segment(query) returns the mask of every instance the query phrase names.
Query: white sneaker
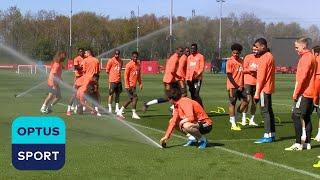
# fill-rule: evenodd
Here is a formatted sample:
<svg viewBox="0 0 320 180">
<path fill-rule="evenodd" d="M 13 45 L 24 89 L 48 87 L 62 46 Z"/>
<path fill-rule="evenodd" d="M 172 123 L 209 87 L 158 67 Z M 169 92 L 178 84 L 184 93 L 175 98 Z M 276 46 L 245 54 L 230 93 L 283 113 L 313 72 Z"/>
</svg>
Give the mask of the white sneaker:
<svg viewBox="0 0 320 180">
<path fill-rule="evenodd" d="M 50 113 L 54 111 L 52 109 L 54 108 L 50 105 L 46 107 L 48 108 L 46 109 L 47 113 Z"/>
<path fill-rule="evenodd" d="M 254 122 L 255 121 L 250 121 L 249 124 L 249 126 L 260 126 Z"/>
<path fill-rule="evenodd" d="M 41 113 L 48 113 L 47 108 L 44 106 L 42 106 L 40 110 Z"/>
<path fill-rule="evenodd" d="M 100 117 L 102 116 L 98 111 L 96 115 Z"/>
<path fill-rule="evenodd" d="M 318 142 L 320 142 L 320 135 L 318 135 L 313 139 L 316 140 Z"/>
<path fill-rule="evenodd" d="M 132 119 L 142 119 L 135 113 L 132 114 Z"/>
<path fill-rule="evenodd" d="M 240 124 L 243 126 L 246 126 L 247 125 L 246 121 L 241 121 L 243 122 L 239 123 Z"/>
<path fill-rule="evenodd" d="M 301 144 L 297 143 L 296 143 L 291 146 L 287 148 L 284 149 L 287 151 L 302 151 L 303 147 Z"/>
<path fill-rule="evenodd" d="M 242 121 L 241 123 L 243 126 L 247 125 L 246 121 L 247 121 L 245 117 L 243 116 L 242 117 Z"/>
<path fill-rule="evenodd" d="M 83 108 L 83 112 L 87 111 L 86 110 L 86 107 L 85 106 L 81 107 Z"/>
<path fill-rule="evenodd" d="M 126 118 L 121 114 L 123 113 L 119 110 L 116 114 L 117 116 L 121 118 Z"/>
<path fill-rule="evenodd" d="M 311 144 L 310 143 L 306 143 L 304 144 L 303 145 L 303 149 L 310 150 L 311 150 Z"/>
<path fill-rule="evenodd" d="M 77 114 L 78 108 L 78 106 L 75 106 L 73 112 L 75 114 Z"/>
</svg>

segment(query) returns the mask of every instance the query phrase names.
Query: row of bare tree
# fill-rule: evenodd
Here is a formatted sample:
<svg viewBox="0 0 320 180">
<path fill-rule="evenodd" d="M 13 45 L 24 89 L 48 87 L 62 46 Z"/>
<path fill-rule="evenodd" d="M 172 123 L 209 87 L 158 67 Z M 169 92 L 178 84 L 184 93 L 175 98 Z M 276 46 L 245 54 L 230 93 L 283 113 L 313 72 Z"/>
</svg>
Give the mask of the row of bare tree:
<svg viewBox="0 0 320 180">
<path fill-rule="evenodd" d="M 29 12 L 24 14 L 16 7 L 11 7 L 6 10 L 0 12 L 0 42 L 10 46 L 36 59 L 49 60 L 51 59 L 55 51 L 63 49 L 69 51 L 69 17 L 55 12 L 42 10 L 36 13 Z M 120 19 L 111 19 L 107 16 L 98 15 L 92 12 L 82 12 L 75 14 L 72 18 L 72 55 L 75 56 L 78 47 L 92 48 L 98 55 L 117 47 L 121 49 L 124 57 L 130 57 L 130 52 L 136 49 L 137 21 L 136 17 Z M 271 43 L 273 37 L 292 37 L 307 36 L 312 38 L 314 42 L 319 42 L 320 31 L 317 26 L 313 25 L 308 28 L 302 28 L 298 23 L 266 23 L 262 21 L 253 14 L 245 13 L 238 16 L 232 14 L 222 19 L 222 56 L 229 56 L 230 51 L 229 48 L 234 41 L 240 43 L 244 46 L 245 52 L 249 52 L 254 39 L 261 37 L 265 37 Z M 219 20 L 215 18 L 197 16 L 192 18 L 175 17 L 173 21 L 173 48 L 179 46 L 188 46 L 194 42 L 198 43 L 199 49 L 209 60 L 216 55 L 218 47 Z M 142 57 L 146 59 L 162 59 L 167 57 L 170 51 L 169 46 L 169 21 L 168 17 L 157 17 L 153 14 L 147 14 L 139 18 L 139 51 Z M 111 56 L 110 52 L 104 56 Z"/>
</svg>

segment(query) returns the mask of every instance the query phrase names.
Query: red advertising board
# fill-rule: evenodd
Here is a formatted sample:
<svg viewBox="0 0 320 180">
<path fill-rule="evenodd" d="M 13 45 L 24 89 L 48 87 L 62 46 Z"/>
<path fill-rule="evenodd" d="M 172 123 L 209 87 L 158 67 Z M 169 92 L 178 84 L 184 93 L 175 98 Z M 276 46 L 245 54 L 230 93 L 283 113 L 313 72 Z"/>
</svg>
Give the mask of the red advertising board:
<svg viewBox="0 0 320 180">
<path fill-rule="evenodd" d="M 205 71 L 211 71 L 211 63 L 205 63 Z"/>
<path fill-rule="evenodd" d="M 66 64 L 65 66 L 65 70 L 72 70 L 73 68 L 73 60 L 71 59 L 69 59 Z"/>
<path fill-rule="evenodd" d="M 159 65 L 157 61 L 141 61 L 141 72 L 144 74 L 155 74 L 159 73 Z"/>
</svg>

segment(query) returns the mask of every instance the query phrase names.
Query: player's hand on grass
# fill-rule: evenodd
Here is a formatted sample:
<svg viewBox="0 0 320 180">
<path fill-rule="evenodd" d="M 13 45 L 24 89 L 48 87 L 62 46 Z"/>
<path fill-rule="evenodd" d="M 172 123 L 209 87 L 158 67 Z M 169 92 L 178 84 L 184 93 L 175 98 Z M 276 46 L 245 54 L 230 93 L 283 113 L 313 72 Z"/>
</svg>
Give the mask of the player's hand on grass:
<svg viewBox="0 0 320 180">
<path fill-rule="evenodd" d="M 140 84 L 139 86 L 142 91 L 143 88 L 143 84 Z"/>
<path fill-rule="evenodd" d="M 168 137 L 165 136 L 161 138 L 160 143 L 163 148 L 166 148 L 166 144 L 168 140 Z"/>
</svg>

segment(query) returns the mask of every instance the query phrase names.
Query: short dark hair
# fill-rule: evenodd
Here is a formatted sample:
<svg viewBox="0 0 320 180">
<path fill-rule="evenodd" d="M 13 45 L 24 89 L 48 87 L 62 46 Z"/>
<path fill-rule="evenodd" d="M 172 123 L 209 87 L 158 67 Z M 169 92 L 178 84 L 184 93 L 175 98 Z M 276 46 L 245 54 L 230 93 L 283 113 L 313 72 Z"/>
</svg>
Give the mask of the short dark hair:
<svg viewBox="0 0 320 180">
<path fill-rule="evenodd" d="M 318 45 L 316 46 L 315 46 L 311 49 L 313 49 L 314 53 L 320 53 L 320 46 Z"/>
<path fill-rule="evenodd" d="M 132 54 L 132 55 L 137 54 L 135 55 L 139 56 L 139 53 L 137 51 L 133 51 Z"/>
<path fill-rule="evenodd" d="M 118 51 L 120 55 L 120 50 L 119 49 L 115 49 L 114 53 L 116 54 Z"/>
<path fill-rule="evenodd" d="M 170 89 L 171 90 L 166 91 L 166 96 L 167 94 L 168 99 L 171 99 L 175 101 L 179 100 L 182 96 L 181 91 L 179 87 L 174 87 Z"/>
<path fill-rule="evenodd" d="M 85 50 L 89 52 L 90 52 L 91 56 L 95 57 L 93 56 L 95 56 L 93 50 L 89 48 L 90 49 Z"/>
<path fill-rule="evenodd" d="M 191 46 L 192 47 L 193 46 L 197 48 L 197 44 L 196 43 L 192 43 Z"/>
<path fill-rule="evenodd" d="M 84 50 L 84 48 L 80 47 L 79 49 L 78 47 L 78 52 L 82 50 L 83 52 Z"/>
<path fill-rule="evenodd" d="M 231 49 L 232 51 L 236 50 L 240 52 L 244 49 L 243 48 L 242 45 L 238 43 L 234 43 L 233 45 L 232 43 Z"/>
<path fill-rule="evenodd" d="M 267 48 L 267 42 L 265 38 L 259 38 L 255 40 L 255 43 L 258 43 L 266 46 Z"/>
</svg>

